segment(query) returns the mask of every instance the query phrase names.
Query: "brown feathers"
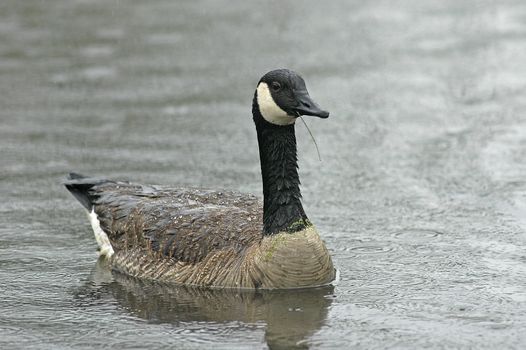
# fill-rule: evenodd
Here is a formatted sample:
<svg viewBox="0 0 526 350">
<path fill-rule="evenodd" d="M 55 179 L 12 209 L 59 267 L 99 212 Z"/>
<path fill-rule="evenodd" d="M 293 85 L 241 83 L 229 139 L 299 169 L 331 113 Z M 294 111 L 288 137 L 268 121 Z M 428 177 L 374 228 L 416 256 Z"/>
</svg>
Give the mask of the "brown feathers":
<svg viewBox="0 0 526 350">
<path fill-rule="evenodd" d="M 107 183 L 93 186 L 89 192 L 94 199 L 95 212 L 99 215 L 102 228 L 108 235 L 116 254 L 109 260 L 114 269 L 135 277 L 179 284 L 236 288 L 263 288 L 267 289 L 305 287 L 329 284 L 334 278 L 334 269 L 328 252 L 313 226 L 295 233 L 283 233 L 262 237 L 262 206 L 255 197 L 231 192 L 220 192 L 192 189 L 171 189 L 159 187 L 147 187 L 124 183 Z"/>
</svg>

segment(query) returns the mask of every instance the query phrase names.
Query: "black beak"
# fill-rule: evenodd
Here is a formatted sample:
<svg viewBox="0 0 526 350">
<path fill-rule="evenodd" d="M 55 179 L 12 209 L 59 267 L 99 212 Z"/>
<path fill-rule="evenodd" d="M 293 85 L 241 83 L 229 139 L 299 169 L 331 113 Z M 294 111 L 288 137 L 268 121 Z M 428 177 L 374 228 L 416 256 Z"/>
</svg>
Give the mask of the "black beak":
<svg viewBox="0 0 526 350">
<path fill-rule="evenodd" d="M 300 91 L 295 91 L 295 96 L 299 106 L 292 108 L 298 116 L 305 115 L 316 116 L 324 119 L 329 117 L 329 112 L 321 109 L 311 98 L 306 90 Z"/>
</svg>

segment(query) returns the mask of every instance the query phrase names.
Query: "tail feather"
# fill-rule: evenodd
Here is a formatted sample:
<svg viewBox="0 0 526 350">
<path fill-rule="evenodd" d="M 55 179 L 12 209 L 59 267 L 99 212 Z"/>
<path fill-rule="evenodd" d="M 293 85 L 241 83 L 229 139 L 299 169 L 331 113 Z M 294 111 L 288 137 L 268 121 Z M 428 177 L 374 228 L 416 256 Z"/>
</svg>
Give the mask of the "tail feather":
<svg viewBox="0 0 526 350">
<path fill-rule="evenodd" d="M 92 211 L 93 207 L 93 201 L 96 197 L 90 193 L 90 189 L 96 185 L 100 184 L 107 181 L 102 179 L 92 178 L 73 172 L 71 172 L 65 182 L 63 183 L 65 186 L 80 203 L 90 212 Z"/>
<path fill-rule="evenodd" d="M 87 178 L 88 177 L 81 174 L 74 172 L 70 172 L 68 178 L 68 180 L 72 180 L 79 179 Z"/>
</svg>

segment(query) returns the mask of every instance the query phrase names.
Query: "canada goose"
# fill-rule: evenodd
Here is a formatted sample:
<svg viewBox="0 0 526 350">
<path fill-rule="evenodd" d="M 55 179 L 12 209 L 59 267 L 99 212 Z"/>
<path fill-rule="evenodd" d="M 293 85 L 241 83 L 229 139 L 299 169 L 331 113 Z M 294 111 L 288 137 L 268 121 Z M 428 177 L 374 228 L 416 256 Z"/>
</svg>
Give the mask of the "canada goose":
<svg viewBox="0 0 526 350">
<path fill-rule="evenodd" d="M 257 197 L 233 192 L 151 186 L 86 177 L 72 172 L 65 185 L 87 210 L 101 254 L 107 257 L 113 270 L 136 277 L 172 283 L 223 288 L 276 289 L 311 287 L 329 284 L 335 279 L 336 272 L 326 246 L 307 217 L 302 206 L 299 185 L 294 124 L 298 116 L 307 115 L 327 118 L 329 113 L 320 109 L 310 98 L 303 79 L 292 70 L 281 69 L 268 72 L 259 81 L 253 100 L 252 111 L 258 138 L 264 197 L 263 207 Z"/>
</svg>

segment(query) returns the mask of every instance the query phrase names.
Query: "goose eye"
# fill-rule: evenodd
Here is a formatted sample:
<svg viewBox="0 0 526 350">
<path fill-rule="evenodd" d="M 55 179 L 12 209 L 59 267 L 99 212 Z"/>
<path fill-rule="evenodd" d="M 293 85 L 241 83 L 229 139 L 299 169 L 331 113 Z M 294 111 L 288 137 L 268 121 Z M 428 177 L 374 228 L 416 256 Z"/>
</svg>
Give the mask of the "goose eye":
<svg viewBox="0 0 526 350">
<path fill-rule="evenodd" d="M 280 83 L 276 82 L 272 82 L 271 86 L 274 91 L 278 91 L 282 88 L 281 87 Z"/>
</svg>

